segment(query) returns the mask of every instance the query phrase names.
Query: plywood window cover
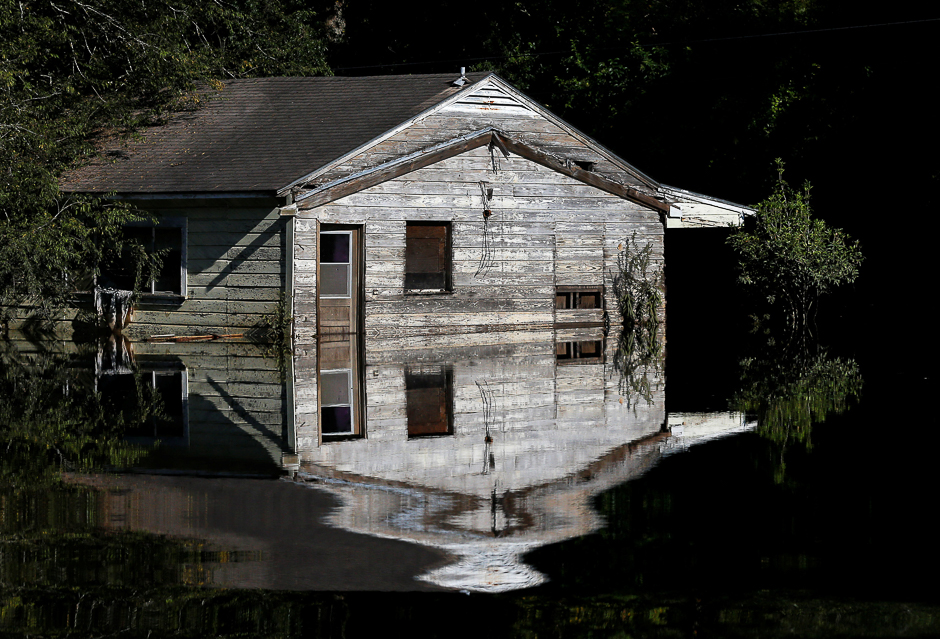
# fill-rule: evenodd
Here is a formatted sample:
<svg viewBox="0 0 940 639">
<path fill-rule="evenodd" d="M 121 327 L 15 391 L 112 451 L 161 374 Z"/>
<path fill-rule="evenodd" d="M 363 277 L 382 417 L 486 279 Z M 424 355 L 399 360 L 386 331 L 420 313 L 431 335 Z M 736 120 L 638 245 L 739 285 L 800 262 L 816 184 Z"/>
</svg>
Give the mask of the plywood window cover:
<svg viewBox="0 0 940 639">
<path fill-rule="evenodd" d="M 406 222 L 406 247 L 404 289 L 406 294 L 438 294 L 452 292 L 452 223 L 448 221 Z M 424 276 L 430 277 L 435 275 L 440 276 L 442 286 L 430 287 L 415 285 L 414 280 Z M 438 261 L 434 270 L 421 270 L 430 261 Z M 432 260 L 428 249 L 434 249 L 438 255 Z M 409 279 L 413 281 L 409 286 Z M 427 229 L 426 233 L 421 231 Z"/>
<path fill-rule="evenodd" d="M 430 437 L 440 437 L 453 435 L 453 372 L 448 368 L 440 366 L 407 368 L 405 377 L 406 385 L 406 411 L 408 439 L 420 439 Z M 434 419 L 429 418 L 433 415 Z"/>
</svg>

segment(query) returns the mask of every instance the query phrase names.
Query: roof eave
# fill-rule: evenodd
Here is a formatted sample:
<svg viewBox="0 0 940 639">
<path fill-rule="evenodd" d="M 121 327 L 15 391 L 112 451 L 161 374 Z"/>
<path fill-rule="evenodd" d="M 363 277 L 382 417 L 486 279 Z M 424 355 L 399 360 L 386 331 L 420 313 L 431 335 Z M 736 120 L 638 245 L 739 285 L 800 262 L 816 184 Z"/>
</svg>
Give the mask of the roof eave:
<svg viewBox="0 0 940 639">
<path fill-rule="evenodd" d="M 296 202 L 305 202 L 305 209 L 315 208 L 356 192 L 486 144 L 492 144 L 507 156 L 511 152 L 594 187 L 661 212 L 668 215 L 669 204 L 597 173 L 582 169 L 571 162 L 533 147 L 511 137 L 492 127 L 488 127 L 426 148 L 337 179 L 297 196 Z"/>
</svg>

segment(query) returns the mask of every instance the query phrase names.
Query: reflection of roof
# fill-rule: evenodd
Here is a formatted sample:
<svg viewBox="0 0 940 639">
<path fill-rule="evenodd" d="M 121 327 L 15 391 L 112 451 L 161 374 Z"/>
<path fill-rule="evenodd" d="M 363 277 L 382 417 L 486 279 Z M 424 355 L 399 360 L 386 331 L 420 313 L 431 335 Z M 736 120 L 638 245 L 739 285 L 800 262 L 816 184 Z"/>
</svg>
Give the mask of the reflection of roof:
<svg viewBox="0 0 940 639">
<path fill-rule="evenodd" d="M 229 80 L 218 93 L 209 92 L 209 103 L 194 112 L 174 115 L 169 123 L 141 131 L 144 139 L 106 149 L 105 158 L 70 173 L 62 184 L 65 191 L 137 193 L 274 192 L 279 188 L 389 130 L 460 90 L 452 85 L 455 73 L 432 75 L 361 77 L 258 78 Z M 484 74 L 469 74 L 472 83 Z"/>
<path fill-rule="evenodd" d="M 388 539 L 398 539 L 441 549 L 456 557 L 456 561 L 419 577 L 423 580 L 444 587 L 494 592 L 534 586 L 544 581 L 545 577 L 523 563 L 521 556 L 537 547 L 593 532 L 603 523 L 590 504 L 591 497 L 616 485 L 640 476 L 656 464 L 666 433 L 653 433 L 645 437 L 620 445 L 571 474 L 543 484 L 497 494 L 496 481 L 491 495 L 461 494 L 426 485 L 359 476 L 308 465 L 294 479 L 339 497 L 344 505 L 329 516 L 330 523 L 343 529 Z"/>
<path fill-rule="evenodd" d="M 604 523 L 591 505 L 591 498 L 621 483 L 638 478 L 652 468 L 664 454 L 687 450 L 690 446 L 751 429 L 740 413 L 718 413 L 710 414 L 678 414 L 669 418 L 674 432 L 654 432 L 615 447 L 567 475 L 536 485 L 527 482 L 512 488 L 494 481 L 489 496 L 472 483 L 468 494 L 448 490 L 434 472 L 423 475 L 419 466 L 406 482 L 401 474 L 391 473 L 395 478 L 359 475 L 324 465 L 305 464 L 294 479 L 337 496 L 344 505 L 330 515 L 330 523 L 346 530 L 389 539 L 398 539 L 441 549 L 455 556 L 455 561 L 418 577 L 432 584 L 451 588 L 496 592 L 534 586 L 545 581 L 545 577 L 523 563 L 522 556 L 535 548 L 593 532 Z M 555 433 L 549 430 L 532 436 L 549 440 Z"/>
</svg>

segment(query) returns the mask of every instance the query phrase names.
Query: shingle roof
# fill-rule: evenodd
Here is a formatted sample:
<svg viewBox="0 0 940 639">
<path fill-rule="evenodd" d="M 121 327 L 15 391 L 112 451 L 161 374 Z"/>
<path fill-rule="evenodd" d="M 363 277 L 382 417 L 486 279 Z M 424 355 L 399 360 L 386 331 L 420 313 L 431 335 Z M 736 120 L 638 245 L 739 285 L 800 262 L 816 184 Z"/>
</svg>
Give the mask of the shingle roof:
<svg viewBox="0 0 940 639">
<path fill-rule="evenodd" d="M 63 176 L 63 189 L 72 192 L 165 193 L 193 193 L 272 192 L 384 133 L 460 90 L 452 85 L 458 74 L 360 77 L 265 78 L 230 80 L 201 110 L 175 115 L 168 124 L 141 131 L 143 139 L 109 147 L 104 157 Z M 486 74 L 468 74 L 473 83 Z"/>
</svg>

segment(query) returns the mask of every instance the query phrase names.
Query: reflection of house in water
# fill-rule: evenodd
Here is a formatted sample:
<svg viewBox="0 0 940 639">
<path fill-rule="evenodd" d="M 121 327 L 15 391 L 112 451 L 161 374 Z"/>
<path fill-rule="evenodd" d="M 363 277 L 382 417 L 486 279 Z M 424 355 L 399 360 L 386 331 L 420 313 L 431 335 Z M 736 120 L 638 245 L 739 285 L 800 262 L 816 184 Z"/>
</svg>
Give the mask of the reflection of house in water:
<svg viewBox="0 0 940 639">
<path fill-rule="evenodd" d="M 201 540 L 205 548 L 237 558 L 233 563 L 201 568 L 205 582 L 233 587 L 391 589 L 424 586 L 496 591 L 536 585 L 546 578 L 524 564 L 521 556 L 537 547 L 589 533 L 604 525 L 590 502 L 598 493 L 643 474 L 664 455 L 745 426 L 739 415 L 666 415 L 662 370 L 640 370 L 650 378 L 650 393 L 646 399 L 624 395 L 612 340 L 605 339 L 598 327 L 479 335 L 480 344 L 448 349 L 422 339 L 361 341 L 361 336 L 333 336 L 297 353 L 286 384 L 282 383 L 275 364 L 254 347 L 240 344 L 138 344 L 132 361 L 118 347 L 99 356 L 97 383 L 101 392 L 126 402 L 131 378 L 158 392 L 167 421 L 145 423 L 132 435 L 139 443 L 162 439 L 143 472 L 212 474 L 197 478 L 146 475 L 75 480 L 112 489 L 99 494 L 100 524 Z M 230 475 L 287 474 L 291 482 L 232 480 Z"/>
<path fill-rule="evenodd" d="M 148 403 L 143 420 L 131 420 L 128 433 L 130 441 L 147 445 L 158 444 L 144 463 L 149 467 L 161 469 L 238 472 L 253 474 L 276 475 L 281 472 L 282 456 L 292 448 L 287 392 L 273 359 L 264 355 L 263 348 L 252 344 L 228 343 L 185 344 L 169 343 L 132 344 L 113 339 L 101 350 L 96 360 L 96 386 L 106 406 L 129 416 L 141 411 L 141 402 Z"/>
<path fill-rule="evenodd" d="M 499 591 L 536 584 L 545 579 L 521 562 L 520 556 L 535 547 L 592 532 L 602 525 L 589 500 L 603 490 L 644 473 L 660 456 L 668 433 L 661 371 L 645 371 L 652 379 L 650 402 L 624 396 L 612 361 L 615 346 L 600 335 L 585 331 L 501 334 L 501 343 L 479 348 L 422 348 L 412 340 L 370 340 L 366 351 L 354 336 L 320 344 L 319 363 L 312 346 L 297 362 L 297 461 L 295 478 L 338 495 L 344 504 L 329 520 L 345 529 L 442 548 L 459 559 L 420 578 L 442 586 Z"/>
</svg>

